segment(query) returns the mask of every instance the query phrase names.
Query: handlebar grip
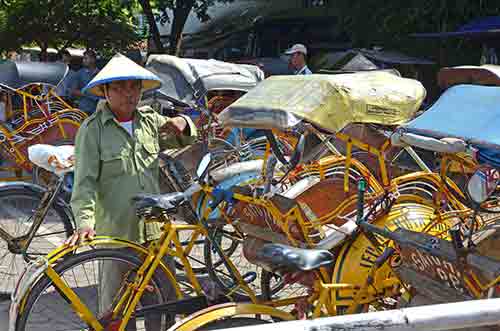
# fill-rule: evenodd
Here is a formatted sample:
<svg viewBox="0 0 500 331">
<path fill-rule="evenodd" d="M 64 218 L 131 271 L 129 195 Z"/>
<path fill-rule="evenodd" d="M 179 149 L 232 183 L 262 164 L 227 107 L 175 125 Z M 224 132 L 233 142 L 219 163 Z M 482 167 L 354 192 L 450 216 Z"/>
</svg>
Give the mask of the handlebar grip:
<svg viewBox="0 0 500 331">
<path fill-rule="evenodd" d="M 464 248 L 462 238 L 460 234 L 460 230 L 457 228 L 453 228 L 449 230 L 449 231 L 454 247 L 456 250 L 460 250 Z"/>
<path fill-rule="evenodd" d="M 288 166 L 288 162 L 285 158 L 278 144 L 274 135 L 271 130 L 265 130 L 265 134 L 270 144 L 272 152 L 281 163 Z"/>
<path fill-rule="evenodd" d="M 270 192 L 272 180 L 274 175 L 274 170 L 277 163 L 277 158 L 273 155 L 272 155 L 268 158 L 266 167 L 265 182 L 264 193 L 266 193 Z"/>
<path fill-rule="evenodd" d="M 357 210 L 357 219 L 356 223 L 359 224 L 363 221 L 364 211 L 364 196 L 366 189 L 366 181 L 364 178 L 360 178 L 358 182 L 358 189 Z"/>
</svg>

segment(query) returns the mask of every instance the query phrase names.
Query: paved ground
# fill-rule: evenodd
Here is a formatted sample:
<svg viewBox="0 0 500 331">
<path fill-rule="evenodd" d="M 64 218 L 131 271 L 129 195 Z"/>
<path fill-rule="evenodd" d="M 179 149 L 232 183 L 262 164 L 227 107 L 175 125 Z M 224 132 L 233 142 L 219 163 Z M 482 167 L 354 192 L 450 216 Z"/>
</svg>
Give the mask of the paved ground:
<svg viewBox="0 0 500 331">
<path fill-rule="evenodd" d="M 8 316 L 9 306 L 10 302 L 7 302 L 3 301 L 5 302 L 0 302 L 0 331 L 7 331 L 8 329 L 8 322 L 9 314 Z"/>
</svg>

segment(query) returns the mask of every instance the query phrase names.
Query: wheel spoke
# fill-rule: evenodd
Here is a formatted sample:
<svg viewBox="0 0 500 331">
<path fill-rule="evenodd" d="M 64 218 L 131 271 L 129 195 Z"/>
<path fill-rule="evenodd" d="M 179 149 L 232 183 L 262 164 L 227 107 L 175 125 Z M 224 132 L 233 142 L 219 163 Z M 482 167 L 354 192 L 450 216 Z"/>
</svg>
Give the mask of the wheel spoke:
<svg viewBox="0 0 500 331">
<path fill-rule="evenodd" d="M 39 207 L 41 200 L 41 195 L 28 190 L 23 189 L 13 184 L 13 190 L 5 190 L 0 192 L 0 228 L 8 233 L 15 238 L 19 238 L 27 234 L 33 225 L 35 210 Z M 48 211 L 46 216 L 37 232 L 34 235 L 32 241 L 27 249 L 27 255 L 32 258 L 45 255 L 51 251 L 66 239 L 68 235 L 67 227 L 65 225 L 67 218 L 63 211 L 51 207 Z M 19 255 L 11 253 L 8 249 L 7 245 L 4 240 L 0 247 L 0 290 L 8 292 L 12 292 L 20 272 L 24 269 L 25 260 Z"/>
</svg>

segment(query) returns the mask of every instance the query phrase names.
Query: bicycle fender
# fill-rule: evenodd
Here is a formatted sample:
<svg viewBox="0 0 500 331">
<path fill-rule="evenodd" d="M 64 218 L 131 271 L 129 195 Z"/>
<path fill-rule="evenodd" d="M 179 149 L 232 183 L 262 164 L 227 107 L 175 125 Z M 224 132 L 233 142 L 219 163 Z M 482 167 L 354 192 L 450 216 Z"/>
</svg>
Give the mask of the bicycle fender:
<svg viewBox="0 0 500 331">
<path fill-rule="evenodd" d="M 199 311 L 181 320 L 168 330 L 183 331 L 190 331 L 195 330 L 202 326 L 219 319 L 227 317 L 236 317 L 242 315 L 255 314 L 259 314 L 281 319 L 285 321 L 295 320 L 296 318 L 291 314 L 270 306 L 258 304 L 226 303 L 224 304 L 216 305 Z"/>
<path fill-rule="evenodd" d="M 18 280 L 14 291 L 11 296 L 11 302 L 9 310 L 9 331 L 15 331 L 17 323 L 18 313 L 23 311 L 26 298 L 32 287 L 37 281 L 41 275 L 45 272 L 48 267 L 48 261 L 45 257 L 41 257 L 34 261 L 33 261 L 27 265 L 22 275 Z"/>
</svg>

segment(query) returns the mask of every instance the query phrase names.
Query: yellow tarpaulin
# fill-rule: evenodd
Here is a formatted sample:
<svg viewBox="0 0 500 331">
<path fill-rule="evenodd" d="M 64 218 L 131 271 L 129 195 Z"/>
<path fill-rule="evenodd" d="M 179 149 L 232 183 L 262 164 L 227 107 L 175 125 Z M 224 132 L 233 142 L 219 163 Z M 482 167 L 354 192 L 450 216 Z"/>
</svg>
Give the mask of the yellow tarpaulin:
<svg viewBox="0 0 500 331">
<path fill-rule="evenodd" d="M 225 126 L 242 127 L 248 127 L 260 129 L 286 129 L 297 123 L 296 117 L 306 120 L 322 128 L 335 133 L 349 124 L 357 122 L 390 125 L 400 125 L 411 119 L 418 110 L 426 94 L 425 89 L 419 81 L 399 77 L 387 72 L 374 71 L 349 74 L 323 75 L 271 76 L 223 111 L 220 115 L 220 119 Z"/>
</svg>

